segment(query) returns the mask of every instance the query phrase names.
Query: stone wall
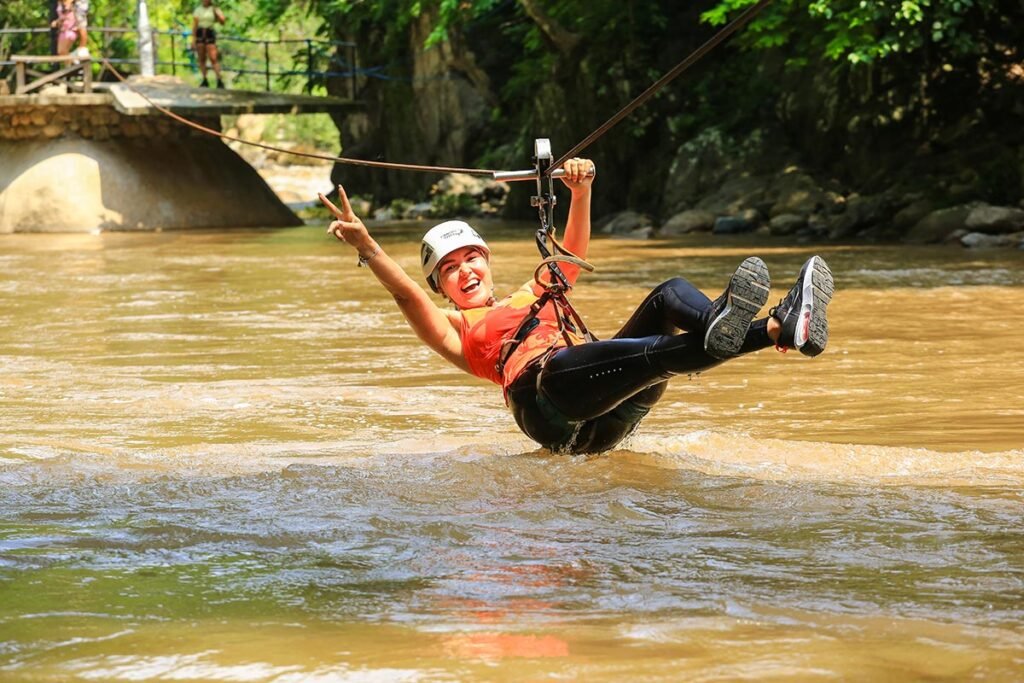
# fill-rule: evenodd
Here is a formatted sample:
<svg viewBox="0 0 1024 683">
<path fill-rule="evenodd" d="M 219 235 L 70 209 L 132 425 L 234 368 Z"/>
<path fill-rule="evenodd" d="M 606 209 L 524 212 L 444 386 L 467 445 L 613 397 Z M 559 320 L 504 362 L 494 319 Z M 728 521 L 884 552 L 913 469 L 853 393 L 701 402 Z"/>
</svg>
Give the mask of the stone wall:
<svg viewBox="0 0 1024 683">
<path fill-rule="evenodd" d="M 0 140 L 33 140 L 72 137 L 100 141 L 116 138 L 151 138 L 155 137 L 179 139 L 206 135 L 198 131 L 178 123 L 163 115 L 145 116 L 129 116 L 121 114 L 109 104 L 79 105 L 29 104 L 16 106 L 0 105 Z M 192 117 L 196 122 L 220 131 L 219 117 L 203 119 Z"/>
</svg>

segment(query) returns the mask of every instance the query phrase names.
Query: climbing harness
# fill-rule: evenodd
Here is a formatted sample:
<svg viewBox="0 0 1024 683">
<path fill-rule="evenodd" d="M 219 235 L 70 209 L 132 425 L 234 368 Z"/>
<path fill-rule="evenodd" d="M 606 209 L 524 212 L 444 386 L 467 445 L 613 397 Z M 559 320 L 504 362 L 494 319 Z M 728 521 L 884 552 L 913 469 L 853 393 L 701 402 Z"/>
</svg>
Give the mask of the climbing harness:
<svg viewBox="0 0 1024 683">
<path fill-rule="evenodd" d="M 510 338 L 503 343 L 496 366 L 498 374 L 502 376 L 505 363 L 538 324 L 540 311 L 550 302 L 555 306 L 557 323 L 561 336 L 570 347 L 575 344 L 570 332 L 581 337 L 587 342 L 595 341 L 596 337 L 587 328 L 582 318 L 568 299 L 567 293 L 573 287 L 558 264 L 567 263 L 592 273 L 595 267 L 564 248 L 555 238 L 554 211 L 557 199 L 554 193 L 553 178 L 565 176 L 564 169 L 551 169 L 552 156 L 550 142 L 546 137 L 534 140 L 534 168 L 524 171 L 494 172 L 494 180 L 511 181 L 535 180 L 537 193 L 531 197 L 531 205 L 537 208 L 540 224 L 534 239 L 543 260 L 534 271 L 534 279 L 537 285 L 543 288 L 543 293 L 532 305 Z M 547 282 L 541 279 L 545 268 L 549 276 Z"/>
</svg>

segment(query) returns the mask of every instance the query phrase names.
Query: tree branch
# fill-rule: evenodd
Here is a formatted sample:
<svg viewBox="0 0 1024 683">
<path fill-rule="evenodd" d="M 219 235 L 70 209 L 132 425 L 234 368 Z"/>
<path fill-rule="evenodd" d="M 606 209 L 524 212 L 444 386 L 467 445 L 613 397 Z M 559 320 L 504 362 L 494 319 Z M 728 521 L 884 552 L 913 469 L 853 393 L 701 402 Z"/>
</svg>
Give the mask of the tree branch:
<svg viewBox="0 0 1024 683">
<path fill-rule="evenodd" d="M 526 13 L 537 25 L 546 39 L 560 52 L 567 55 L 572 52 L 581 40 L 579 34 L 568 31 L 546 13 L 535 0 L 518 0 Z"/>
</svg>

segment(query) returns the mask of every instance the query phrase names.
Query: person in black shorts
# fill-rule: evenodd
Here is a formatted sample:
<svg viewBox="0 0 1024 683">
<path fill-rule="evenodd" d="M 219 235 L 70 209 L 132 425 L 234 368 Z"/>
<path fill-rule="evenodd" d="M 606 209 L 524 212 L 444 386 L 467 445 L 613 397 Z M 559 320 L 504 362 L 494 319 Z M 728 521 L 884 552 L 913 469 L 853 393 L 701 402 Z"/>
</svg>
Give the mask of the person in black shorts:
<svg viewBox="0 0 1024 683">
<path fill-rule="evenodd" d="M 200 87 L 209 87 L 207 76 L 207 59 L 208 57 L 217 78 L 217 88 L 224 88 L 218 50 L 216 43 L 216 32 L 214 27 L 218 23 L 225 24 L 226 18 L 219 8 L 213 6 L 212 0 L 202 0 L 202 4 L 195 9 L 193 16 L 192 48 L 196 55 L 202 77 Z"/>
</svg>

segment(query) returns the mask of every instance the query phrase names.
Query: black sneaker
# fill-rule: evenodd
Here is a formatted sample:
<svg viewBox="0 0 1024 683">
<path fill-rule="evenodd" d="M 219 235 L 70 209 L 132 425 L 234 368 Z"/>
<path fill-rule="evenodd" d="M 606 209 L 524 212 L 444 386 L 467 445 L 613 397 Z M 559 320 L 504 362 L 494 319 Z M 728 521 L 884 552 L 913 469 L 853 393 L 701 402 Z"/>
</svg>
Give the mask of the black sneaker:
<svg viewBox="0 0 1024 683">
<path fill-rule="evenodd" d="M 207 88 L 209 87 L 209 83 L 207 79 L 205 78 L 200 82 L 199 87 L 202 88 Z"/>
<path fill-rule="evenodd" d="M 219 79 L 218 78 L 216 88 L 219 89 L 225 89 L 225 86 L 223 82 Z"/>
<path fill-rule="evenodd" d="M 827 343 L 829 334 L 826 308 L 834 294 L 834 282 L 832 274 L 826 262 L 819 256 L 814 256 L 805 262 L 793 287 L 777 306 L 771 309 L 770 315 L 778 320 L 782 326 L 777 346 L 781 350 L 788 348 L 795 348 L 805 355 L 813 357 L 823 352 Z"/>
<path fill-rule="evenodd" d="M 719 359 L 725 359 L 735 356 L 741 348 L 752 320 L 768 299 L 770 288 L 770 278 L 766 264 L 759 257 L 749 257 L 740 264 L 722 295 L 714 301 L 709 323 L 706 332 L 704 344 L 707 353 Z"/>
</svg>

